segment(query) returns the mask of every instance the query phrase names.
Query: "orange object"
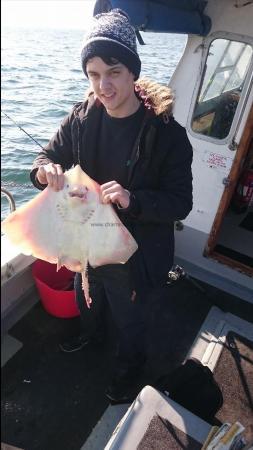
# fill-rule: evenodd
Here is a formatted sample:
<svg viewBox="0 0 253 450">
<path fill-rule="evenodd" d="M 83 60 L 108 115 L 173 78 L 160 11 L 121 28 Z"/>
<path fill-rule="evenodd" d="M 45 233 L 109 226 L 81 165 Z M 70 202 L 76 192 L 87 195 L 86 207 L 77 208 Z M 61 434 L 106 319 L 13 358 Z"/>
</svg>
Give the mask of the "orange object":
<svg viewBox="0 0 253 450">
<path fill-rule="evenodd" d="M 80 313 L 75 300 L 75 292 L 73 287 L 74 275 L 76 274 L 63 266 L 57 273 L 56 268 L 56 264 L 52 264 L 39 259 L 32 264 L 32 274 L 39 292 L 42 304 L 45 310 L 52 315 L 61 318 L 71 318 L 80 315 Z"/>
</svg>

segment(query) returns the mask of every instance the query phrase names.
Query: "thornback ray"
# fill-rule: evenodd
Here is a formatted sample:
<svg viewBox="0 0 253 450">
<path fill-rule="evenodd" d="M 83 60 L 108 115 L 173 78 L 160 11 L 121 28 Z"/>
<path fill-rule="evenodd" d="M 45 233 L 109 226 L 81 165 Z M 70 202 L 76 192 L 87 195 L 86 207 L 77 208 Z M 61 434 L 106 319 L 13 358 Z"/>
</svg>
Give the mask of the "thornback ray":
<svg viewBox="0 0 253 450">
<path fill-rule="evenodd" d="M 33 256 L 57 265 L 57 269 L 64 266 L 73 271 L 82 273 L 83 286 L 85 298 L 88 306 L 91 301 L 88 290 L 87 267 L 88 263 L 94 268 L 102 265 L 126 263 L 138 247 L 136 242 L 127 229 L 122 223 L 111 205 L 101 203 L 100 192 L 100 186 L 83 171 L 80 166 L 78 165 L 64 173 L 64 188 L 56 193 L 48 186 L 34 198 L 11 214 L 2 222 L 2 229 L 11 243 L 17 247 L 21 253 Z"/>
</svg>

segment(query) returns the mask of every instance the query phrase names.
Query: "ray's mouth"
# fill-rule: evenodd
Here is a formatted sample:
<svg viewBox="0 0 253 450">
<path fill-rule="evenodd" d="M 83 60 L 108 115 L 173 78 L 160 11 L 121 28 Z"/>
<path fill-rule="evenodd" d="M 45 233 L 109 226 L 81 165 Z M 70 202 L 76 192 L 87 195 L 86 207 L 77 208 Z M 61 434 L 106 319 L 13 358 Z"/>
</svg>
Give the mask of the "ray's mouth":
<svg viewBox="0 0 253 450">
<path fill-rule="evenodd" d="M 69 196 L 73 198 L 76 197 L 82 199 L 82 198 L 86 198 L 86 194 L 85 193 L 75 192 L 71 192 L 70 191 Z"/>
<path fill-rule="evenodd" d="M 78 198 L 82 200 L 87 200 L 87 197 L 88 189 L 89 188 L 85 187 L 74 188 L 67 194 L 72 198 Z"/>
</svg>

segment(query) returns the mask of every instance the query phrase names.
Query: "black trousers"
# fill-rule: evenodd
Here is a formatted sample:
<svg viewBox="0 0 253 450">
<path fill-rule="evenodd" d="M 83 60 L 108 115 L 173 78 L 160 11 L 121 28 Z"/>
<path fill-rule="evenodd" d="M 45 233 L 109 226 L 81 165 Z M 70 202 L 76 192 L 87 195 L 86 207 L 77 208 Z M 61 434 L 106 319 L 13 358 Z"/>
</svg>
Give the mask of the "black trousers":
<svg viewBox="0 0 253 450">
<path fill-rule="evenodd" d="M 134 288 L 128 264 L 119 264 L 115 265 L 107 265 L 94 268 L 89 267 L 88 271 L 90 291 L 90 296 L 93 302 L 90 309 L 87 308 L 81 284 L 81 274 L 76 274 L 75 281 L 76 300 L 79 308 L 81 321 L 84 333 L 91 335 L 102 325 L 105 318 L 105 307 L 109 304 L 113 318 L 117 326 L 119 333 L 119 339 L 116 356 L 118 368 L 126 369 L 138 366 L 144 363 L 146 358 L 146 332 L 145 328 L 144 299 L 139 295 L 134 296 Z"/>
</svg>

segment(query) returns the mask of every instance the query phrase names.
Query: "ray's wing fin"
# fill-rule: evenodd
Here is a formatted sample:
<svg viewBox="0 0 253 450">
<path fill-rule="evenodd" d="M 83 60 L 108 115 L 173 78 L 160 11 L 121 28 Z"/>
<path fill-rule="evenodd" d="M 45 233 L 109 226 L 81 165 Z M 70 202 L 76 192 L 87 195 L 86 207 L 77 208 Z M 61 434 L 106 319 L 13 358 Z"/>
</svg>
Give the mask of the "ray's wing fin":
<svg viewBox="0 0 253 450">
<path fill-rule="evenodd" d="M 55 193 L 47 188 L 43 192 L 39 193 L 36 197 L 9 215 L 2 223 L 2 231 L 6 234 L 9 241 L 18 248 L 21 253 L 34 256 L 48 261 L 53 263 L 57 263 L 57 233 L 55 230 L 55 219 L 53 214 L 55 199 Z"/>
<path fill-rule="evenodd" d="M 94 267 L 101 265 L 124 263 L 131 257 L 138 247 L 136 242 L 128 230 L 122 223 L 111 205 L 99 204 L 95 214 L 90 223 L 91 229 L 90 228 L 89 251 L 88 255 L 90 265 Z"/>
</svg>

